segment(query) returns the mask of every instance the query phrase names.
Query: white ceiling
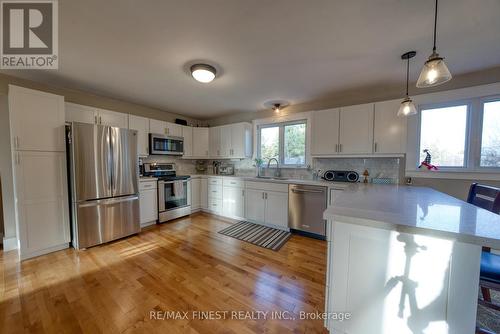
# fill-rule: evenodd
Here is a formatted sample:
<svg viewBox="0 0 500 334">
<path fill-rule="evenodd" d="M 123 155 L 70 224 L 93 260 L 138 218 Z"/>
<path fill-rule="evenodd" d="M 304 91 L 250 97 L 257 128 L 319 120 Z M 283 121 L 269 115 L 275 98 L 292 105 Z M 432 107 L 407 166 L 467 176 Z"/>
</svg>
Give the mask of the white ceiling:
<svg viewBox="0 0 500 334">
<path fill-rule="evenodd" d="M 173 0 L 63 0 L 59 2 L 60 20 L 60 63 L 58 71 L 2 71 L 9 74 L 47 83 L 93 92 L 203 119 L 236 112 L 251 112 L 262 109 L 265 101 L 285 99 L 293 104 L 314 100 L 342 90 L 370 85 L 403 83 L 405 68 L 400 55 L 409 50 L 417 50 L 418 54 L 413 63 L 412 80 L 416 80 L 419 70 L 432 48 L 433 0 Z M 457 74 L 479 70 L 500 65 L 500 0 L 441 0 L 438 27 L 438 52 L 445 57 L 451 72 Z M 198 84 L 188 75 L 187 66 L 195 60 L 203 60 L 221 69 L 221 75 L 211 84 Z"/>
</svg>

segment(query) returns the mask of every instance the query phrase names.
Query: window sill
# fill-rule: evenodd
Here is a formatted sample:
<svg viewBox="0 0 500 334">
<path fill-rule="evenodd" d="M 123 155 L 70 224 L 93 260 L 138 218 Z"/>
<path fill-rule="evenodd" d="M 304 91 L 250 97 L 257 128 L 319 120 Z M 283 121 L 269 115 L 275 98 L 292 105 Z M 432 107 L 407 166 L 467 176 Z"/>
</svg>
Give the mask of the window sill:
<svg viewBox="0 0 500 334">
<path fill-rule="evenodd" d="M 423 178 L 446 179 L 473 180 L 477 180 L 500 181 L 500 169 L 495 169 L 493 170 L 464 170 L 460 171 L 454 170 L 423 171 L 419 170 L 409 170 L 405 171 L 405 177 Z"/>
</svg>

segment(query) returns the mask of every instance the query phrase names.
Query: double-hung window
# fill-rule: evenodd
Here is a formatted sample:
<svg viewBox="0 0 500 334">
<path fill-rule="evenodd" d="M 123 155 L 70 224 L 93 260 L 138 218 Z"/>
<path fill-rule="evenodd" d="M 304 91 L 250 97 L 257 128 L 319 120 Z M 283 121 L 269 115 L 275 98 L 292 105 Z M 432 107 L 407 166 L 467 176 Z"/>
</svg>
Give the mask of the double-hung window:
<svg viewBox="0 0 500 334">
<path fill-rule="evenodd" d="M 277 159 L 281 166 L 296 167 L 300 167 L 306 165 L 306 138 L 307 120 L 300 120 L 298 121 L 293 121 L 280 123 L 266 124 L 258 126 L 258 149 L 257 156 L 266 162 L 273 158 Z"/>
</svg>

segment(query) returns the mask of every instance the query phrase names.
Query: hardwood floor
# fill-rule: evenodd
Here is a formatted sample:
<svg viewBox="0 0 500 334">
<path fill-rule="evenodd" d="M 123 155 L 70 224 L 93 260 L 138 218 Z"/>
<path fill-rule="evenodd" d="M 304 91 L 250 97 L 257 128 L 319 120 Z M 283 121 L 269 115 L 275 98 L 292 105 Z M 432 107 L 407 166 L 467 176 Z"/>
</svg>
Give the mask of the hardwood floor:
<svg viewBox="0 0 500 334">
<path fill-rule="evenodd" d="M 216 233 L 229 225 L 209 215 L 198 214 L 187 218 L 152 227 L 135 236 L 83 251 L 65 250 L 18 263 L 15 251 L 0 255 L 0 333 L 236 333 L 327 333 L 321 320 L 299 320 L 299 312 L 323 312 L 326 263 L 326 242 L 293 235 L 278 253 Z M 297 320 L 270 319 L 270 313 L 266 319 L 234 320 L 231 311 L 286 311 Z M 193 319 L 194 311 L 227 311 L 225 320 L 206 320 Z M 164 316 L 163 311 L 188 311 L 188 319 L 166 320 L 152 319 L 151 315 Z"/>
</svg>

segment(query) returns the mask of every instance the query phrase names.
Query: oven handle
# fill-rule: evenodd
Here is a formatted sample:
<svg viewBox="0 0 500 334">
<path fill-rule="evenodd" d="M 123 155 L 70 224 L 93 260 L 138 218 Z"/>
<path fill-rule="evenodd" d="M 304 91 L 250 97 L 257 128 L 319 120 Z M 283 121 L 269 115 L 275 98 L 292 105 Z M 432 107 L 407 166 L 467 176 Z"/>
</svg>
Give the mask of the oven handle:
<svg viewBox="0 0 500 334">
<path fill-rule="evenodd" d="M 158 181 L 159 186 L 160 185 L 169 184 L 173 184 L 174 182 L 181 181 L 186 182 L 191 180 L 191 178 L 187 178 L 189 179 L 176 180 L 172 181 Z"/>
</svg>

